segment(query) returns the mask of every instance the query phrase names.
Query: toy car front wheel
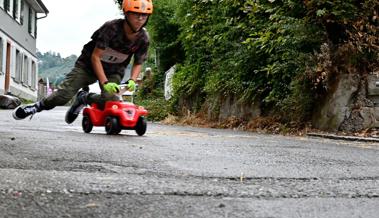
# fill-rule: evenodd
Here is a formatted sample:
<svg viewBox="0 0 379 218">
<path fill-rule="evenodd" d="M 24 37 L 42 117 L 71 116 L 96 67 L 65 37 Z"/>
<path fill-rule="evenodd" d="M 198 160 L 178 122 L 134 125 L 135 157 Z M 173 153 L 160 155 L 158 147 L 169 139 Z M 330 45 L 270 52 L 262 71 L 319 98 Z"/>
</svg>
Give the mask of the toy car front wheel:
<svg viewBox="0 0 379 218">
<path fill-rule="evenodd" d="M 90 133 L 92 131 L 93 127 L 93 125 L 88 115 L 84 115 L 82 121 L 82 128 L 85 133 Z"/>
<path fill-rule="evenodd" d="M 119 124 L 118 119 L 115 117 L 107 117 L 105 121 L 105 129 L 107 134 L 110 135 L 115 135 L 120 133 L 121 132 L 121 128 Z"/>
<path fill-rule="evenodd" d="M 145 118 L 143 117 L 139 117 L 139 118 L 136 125 L 135 130 L 138 135 L 141 136 L 145 134 L 147 129 L 147 123 Z"/>
</svg>

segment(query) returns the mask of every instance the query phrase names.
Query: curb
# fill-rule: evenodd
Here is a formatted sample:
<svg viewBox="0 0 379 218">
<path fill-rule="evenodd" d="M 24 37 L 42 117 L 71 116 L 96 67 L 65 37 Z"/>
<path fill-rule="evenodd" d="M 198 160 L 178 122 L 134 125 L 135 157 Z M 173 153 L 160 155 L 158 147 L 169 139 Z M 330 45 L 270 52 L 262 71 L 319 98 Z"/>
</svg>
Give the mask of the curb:
<svg viewBox="0 0 379 218">
<path fill-rule="evenodd" d="M 307 133 L 307 136 L 314 137 L 318 137 L 330 139 L 341 140 L 351 141 L 368 142 L 372 142 L 379 143 L 379 138 L 369 137 L 365 137 L 347 136 L 342 136 L 330 134 L 326 134 L 312 133 Z"/>
</svg>

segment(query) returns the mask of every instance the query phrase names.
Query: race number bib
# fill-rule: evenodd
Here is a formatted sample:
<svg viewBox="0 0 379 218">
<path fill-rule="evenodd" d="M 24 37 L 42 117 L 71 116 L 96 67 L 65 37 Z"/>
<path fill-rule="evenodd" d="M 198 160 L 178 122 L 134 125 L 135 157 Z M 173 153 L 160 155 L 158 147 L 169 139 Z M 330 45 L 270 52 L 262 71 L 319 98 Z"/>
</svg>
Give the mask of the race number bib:
<svg viewBox="0 0 379 218">
<path fill-rule="evenodd" d="M 126 54 L 121 53 L 110 48 L 106 48 L 101 57 L 101 60 L 104 62 L 112 64 L 118 64 L 124 62 L 128 57 L 128 55 Z"/>
</svg>

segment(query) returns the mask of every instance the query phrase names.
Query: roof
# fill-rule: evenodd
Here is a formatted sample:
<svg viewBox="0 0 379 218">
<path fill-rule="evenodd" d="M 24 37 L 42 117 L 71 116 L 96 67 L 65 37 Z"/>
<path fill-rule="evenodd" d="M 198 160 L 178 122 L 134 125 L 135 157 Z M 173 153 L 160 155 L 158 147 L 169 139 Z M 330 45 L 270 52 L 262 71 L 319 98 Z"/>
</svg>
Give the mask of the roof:
<svg viewBox="0 0 379 218">
<path fill-rule="evenodd" d="M 42 1 L 43 0 L 26 0 L 37 13 L 43 13 L 48 14 L 49 12 L 48 10 Z"/>
</svg>

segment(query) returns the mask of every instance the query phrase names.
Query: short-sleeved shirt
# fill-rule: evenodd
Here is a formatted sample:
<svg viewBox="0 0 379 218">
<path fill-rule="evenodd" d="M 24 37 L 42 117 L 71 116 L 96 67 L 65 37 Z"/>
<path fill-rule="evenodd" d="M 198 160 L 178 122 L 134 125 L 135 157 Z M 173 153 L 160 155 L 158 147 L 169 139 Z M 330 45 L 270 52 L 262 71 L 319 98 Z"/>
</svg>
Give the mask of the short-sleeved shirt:
<svg viewBox="0 0 379 218">
<path fill-rule="evenodd" d="M 130 41 L 126 36 L 124 32 L 124 19 L 115 19 L 117 20 L 108 21 L 96 31 L 94 33 L 91 38 L 92 40 L 85 45 L 84 46 L 81 54 L 76 62 L 76 65 L 91 73 L 94 73 L 91 60 L 91 56 L 95 47 L 105 50 L 101 58 L 103 68 L 106 75 L 115 74 L 124 75 L 125 69 L 130 62 L 133 55 L 134 57 L 134 63 L 141 64 L 146 60 L 149 43 L 149 37 L 147 32 L 144 28 L 140 31 L 139 31 L 135 41 Z"/>
</svg>

